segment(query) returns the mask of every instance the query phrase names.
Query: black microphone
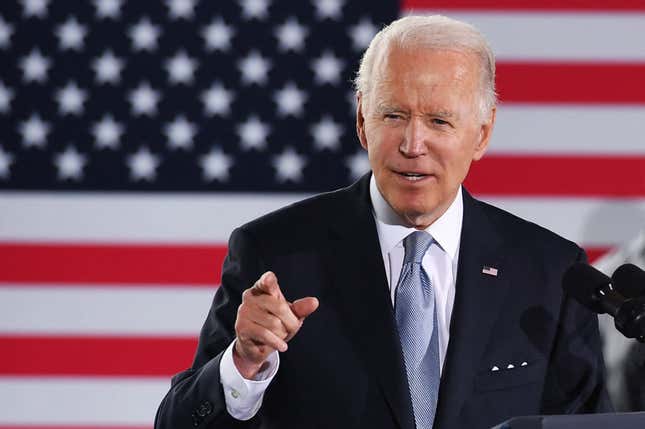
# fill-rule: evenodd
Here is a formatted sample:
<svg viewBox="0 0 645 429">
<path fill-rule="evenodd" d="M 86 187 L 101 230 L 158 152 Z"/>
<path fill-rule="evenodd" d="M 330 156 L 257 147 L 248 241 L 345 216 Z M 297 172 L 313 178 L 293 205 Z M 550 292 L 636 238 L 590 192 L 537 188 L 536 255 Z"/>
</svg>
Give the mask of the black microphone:
<svg viewBox="0 0 645 429">
<path fill-rule="evenodd" d="M 645 297 L 633 298 L 627 298 L 615 289 L 611 278 L 589 265 L 582 263 L 576 263 L 569 268 L 564 275 L 562 285 L 564 290 L 571 295 L 584 306 L 599 314 L 607 313 L 614 317 L 616 328 L 625 336 L 629 338 L 637 338 L 640 342 L 645 342 Z"/>
<path fill-rule="evenodd" d="M 633 264 L 623 264 L 617 269 L 612 276 L 612 281 L 617 291 L 622 295 L 629 298 L 632 298 L 645 296 L 645 271 Z"/>
</svg>

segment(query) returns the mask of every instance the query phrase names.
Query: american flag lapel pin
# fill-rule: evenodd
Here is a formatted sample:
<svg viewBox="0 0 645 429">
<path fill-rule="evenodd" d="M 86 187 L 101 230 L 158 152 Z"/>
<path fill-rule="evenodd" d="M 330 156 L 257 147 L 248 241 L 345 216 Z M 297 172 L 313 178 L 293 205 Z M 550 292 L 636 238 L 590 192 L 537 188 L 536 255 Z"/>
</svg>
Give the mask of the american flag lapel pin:
<svg viewBox="0 0 645 429">
<path fill-rule="evenodd" d="M 481 273 L 493 276 L 497 276 L 498 274 L 498 269 L 494 268 L 495 267 L 484 266 Z"/>
</svg>

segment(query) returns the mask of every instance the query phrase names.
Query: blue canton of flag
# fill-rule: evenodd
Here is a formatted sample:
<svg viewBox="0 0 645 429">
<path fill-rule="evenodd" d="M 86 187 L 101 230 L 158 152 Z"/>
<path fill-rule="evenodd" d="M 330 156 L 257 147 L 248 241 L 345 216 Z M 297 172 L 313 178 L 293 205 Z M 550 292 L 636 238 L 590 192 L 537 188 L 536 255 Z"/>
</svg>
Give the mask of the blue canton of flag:
<svg viewBox="0 0 645 429">
<path fill-rule="evenodd" d="M 128 2 L 109 0 L 78 2 L 26 0 L 3 2 L 0 8 L 0 60 L 3 66 L 0 78 L 0 183 L 2 189 L 254 191 L 319 191 L 345 185 L 368 169 L 366 157 L 356 141 L 354 121 L 355 105 L 351 82 L 361 54 L 378 28 L 398 15 L 397 4 L 334 0 L 280 3 L 263 0 L 212 2 L 181 0 L 158 2 Z"/>
</svg>

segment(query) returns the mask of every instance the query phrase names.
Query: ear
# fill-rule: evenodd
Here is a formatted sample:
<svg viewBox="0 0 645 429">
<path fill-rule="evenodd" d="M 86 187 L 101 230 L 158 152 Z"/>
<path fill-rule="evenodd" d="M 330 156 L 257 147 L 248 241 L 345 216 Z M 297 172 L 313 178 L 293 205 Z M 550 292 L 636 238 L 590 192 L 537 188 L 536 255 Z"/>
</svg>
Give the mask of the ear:
<svg viewBox="0 0 645 429">
<path fill-rule="evenodd" d="M 357 99 L 356 124 L 356 129 L 359 140 L 362 147 L 367 150 L 367 141 L 365 133 L 365 120 L 363 114 L 363 110 L 362 106 L 363 102 L 363 95 L 360 91 L 356 93 Z"/>
<path fill-rule="evenodd" d="M 477 161 L 481 159 L 486 151 L 492 134 L 496 118 L 496 105 L 491 109 L 491 113 L 489 119 L 481 125 L 477 145 L 473 154 L 473 160 Z"/>
</svg>

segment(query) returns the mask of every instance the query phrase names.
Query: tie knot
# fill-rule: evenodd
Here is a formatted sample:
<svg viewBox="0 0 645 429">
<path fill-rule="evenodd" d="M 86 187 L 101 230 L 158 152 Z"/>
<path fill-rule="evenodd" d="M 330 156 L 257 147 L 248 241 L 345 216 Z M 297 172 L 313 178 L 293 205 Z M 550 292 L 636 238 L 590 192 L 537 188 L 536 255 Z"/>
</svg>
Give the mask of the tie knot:
<svg viewBox="0 0 645 429">
<path fill-rule="evenodd" d="M 424 255 L 430 246 L 433 240 L 431 235 L 424 231 L 415 231 L 407 236 L 403 241 L 403 243 L 405 250 L 404 263 L 421 263 Z"/>
</svg>

